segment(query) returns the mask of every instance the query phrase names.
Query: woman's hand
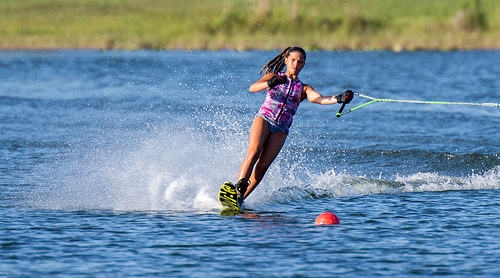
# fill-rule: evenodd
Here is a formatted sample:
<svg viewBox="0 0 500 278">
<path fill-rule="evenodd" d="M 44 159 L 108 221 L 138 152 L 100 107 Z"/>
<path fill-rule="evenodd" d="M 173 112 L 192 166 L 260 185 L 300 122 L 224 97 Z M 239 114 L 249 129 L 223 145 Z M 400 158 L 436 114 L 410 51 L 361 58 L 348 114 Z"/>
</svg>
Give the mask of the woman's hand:
<svg viewBox="0 0 500 278">
<path fill-rule="evenodd" d="M 265 74 L 262 78 L 251 85 L 249 89 L 251 93 L 252 92 L 257 92 L 270 88 L 268 82 L 272 80 L 272 78 L 277 77 L 279 76 L 275 73 L 267 73 L 269 74 Z"/>
<path fill-rule="evenodd" d="M 353 98 L 354 94 L 351 90 L 346 90 L 345 92 L 335 97 L 337 101 L 337 103 L 344 103 L 348 104 Z"/>
<path fill-rule="evenodd" d="M 278 85 L 282 84 L 287 83 L 288 80 L 286 76 L 282 75 L 283 76 L 274 76 L 269 80 L 267 82 L 268 85 L 270 89 L 271 89 Z"/>
</svg>

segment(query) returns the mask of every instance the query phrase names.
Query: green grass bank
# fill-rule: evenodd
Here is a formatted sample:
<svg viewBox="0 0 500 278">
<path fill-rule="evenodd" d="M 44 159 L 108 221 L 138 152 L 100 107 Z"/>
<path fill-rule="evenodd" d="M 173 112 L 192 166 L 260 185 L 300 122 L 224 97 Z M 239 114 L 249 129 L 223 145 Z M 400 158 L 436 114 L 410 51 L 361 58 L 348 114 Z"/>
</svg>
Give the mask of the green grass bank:
<svg viewBox="0 0 500 278">
<path fill-rule="evenodd" d="M 500 1 L 495 0 L 254 0 L 1 0 L 0 5 L 0 49 L 70 49 L 74 48 L 109 49 L 234 49 L 238 50 L 255 49 L 278 49 L 290 45 L 300 45 L 308 49 L 327 49 L 398 50 L 433 49 L 442 50 L 465 49 L 500 49 Z"/>
</svg>

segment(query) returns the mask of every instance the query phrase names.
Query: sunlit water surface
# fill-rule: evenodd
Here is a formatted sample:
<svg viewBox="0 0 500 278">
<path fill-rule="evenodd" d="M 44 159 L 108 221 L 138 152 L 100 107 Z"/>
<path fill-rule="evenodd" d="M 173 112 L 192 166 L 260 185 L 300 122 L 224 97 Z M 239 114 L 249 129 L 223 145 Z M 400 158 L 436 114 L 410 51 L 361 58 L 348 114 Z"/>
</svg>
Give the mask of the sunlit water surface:
<svg viewBox="0 0 500 278">
<path fill-rule="evenodd" d="M 74 51 L 0 51 L 0 275 L 14 277 L 43 277 L 66 276 L 111 277 L 151 276 L 172 277 L 414 277 L 418 276 L 493 277 L 500 275 L 500 136 L 500 107 L 486 107 L 396 103 L 374 103 L 339 118 L 335 117 L 339 105 L 323 106 L 302 102 L 284 148 L 255 192 L 247 199 L 245 213 L 230 217 L 219 216 L 218 188 L 225 180 L 234 180 L 247 146 L 248 128 L 266 94 L 248 92 L 249 84 L 259 79 L 259 70 L 277 51 L 221 52 L 144 51 L 126 52 Z M 410 100 L 499 103 L 500 95 L 500 52 L 494 51 L 448 52 L 310 52 L 300 78 L 325 95 L 336 95 L 348 88 L 373 97 Z M 315 217 L 328 210 L 340 217 L 340 225 L 314 226 Z M 357 97 L 346 110 L 369 100 Z"/>
</svg>

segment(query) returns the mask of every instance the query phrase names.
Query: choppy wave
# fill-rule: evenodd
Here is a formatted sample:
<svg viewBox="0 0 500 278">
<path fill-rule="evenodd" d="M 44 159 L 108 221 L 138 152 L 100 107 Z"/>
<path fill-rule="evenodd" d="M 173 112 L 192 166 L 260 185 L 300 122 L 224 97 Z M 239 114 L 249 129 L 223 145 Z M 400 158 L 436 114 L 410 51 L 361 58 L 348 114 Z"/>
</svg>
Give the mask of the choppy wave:
<svg viewBox="0 0 500 278">
<path fill-rule="evenodd" d="M 311 177 L 310 184 L 304 184 L 301 186 L 284 186 L 274 191 L 271 198 L 280 202 L 288 202 L 301 199 L 337 198 L 355 196 L 377 194 L 394 194 L 412 192 L 443 191 L 478 190 L 496 190 L 500 189 L 500 166 L 497 166 L 492 169 L 482 174 L 475 174 L 465 177 L 458 177 L 448 176 L 436 173 L 418 173 L 406 176 L 399 176 L 394 179 L 370 178 L 359 176 L 352 176 L 345 173 L 337 173 L 333 171 Z"/>
</svg>

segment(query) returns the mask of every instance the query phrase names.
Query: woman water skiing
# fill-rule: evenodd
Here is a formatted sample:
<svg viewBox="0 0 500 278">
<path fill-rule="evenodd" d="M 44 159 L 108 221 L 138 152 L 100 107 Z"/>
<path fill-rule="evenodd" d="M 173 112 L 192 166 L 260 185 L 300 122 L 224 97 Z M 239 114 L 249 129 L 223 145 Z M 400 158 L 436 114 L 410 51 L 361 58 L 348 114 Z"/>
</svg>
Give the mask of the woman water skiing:
<svg viewBox="0 0 500 278">
<path fill-rule="evenodd" d="M 267 89 L 266 98 L 254 120 L 250 130 L 248 150 L 239 170 L 236 186 L 239 204 L 257 187 L 263 178 L 265 173 L 280 151 L 285 141 L 295 113 L 301 101 L 306 99 L 310 102 L 325 105 L 337 103 L 349 103 L 353 97 L 353 92 L 348 90 L 338 96 L 323 96 L 308 85 L 302 83 L 298 76 L 305 64 L 306 53 L 301 47 L 288 47 L 264 66 L 261 71 L 265 71 L 265 75 L 249 87 L 250 92 L 258 92 Z M 286 72 L 282 71 L 286 65 Z"/>
</svg>

